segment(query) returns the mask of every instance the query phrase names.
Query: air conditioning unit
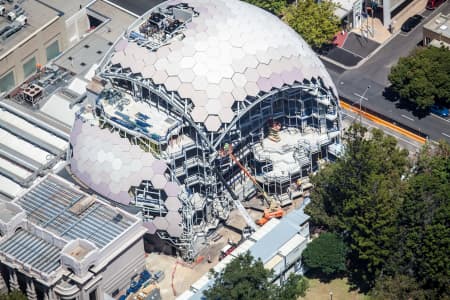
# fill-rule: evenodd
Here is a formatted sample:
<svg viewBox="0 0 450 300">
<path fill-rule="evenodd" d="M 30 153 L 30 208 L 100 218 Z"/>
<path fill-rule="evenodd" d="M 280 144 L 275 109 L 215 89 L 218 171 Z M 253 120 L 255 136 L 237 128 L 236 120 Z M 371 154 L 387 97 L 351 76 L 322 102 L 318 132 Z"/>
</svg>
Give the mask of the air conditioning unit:
<svg viewBox="0 0 450 300">
<path fill-rule="evenodd" d="M 27 16 L 24 15 L 20 15 L 20 16 L 16 18 L 15 22 L 19 23 L 22 26 L 26 25 L 28 20 L 27 21 Z"/>
<path fill-rule="evenodd" d="M 15 12 L 9 12 L 7 16 L 8 20 L 13 21 L 15 20 L 17 16 L 16 16 Z"/>
</svg>

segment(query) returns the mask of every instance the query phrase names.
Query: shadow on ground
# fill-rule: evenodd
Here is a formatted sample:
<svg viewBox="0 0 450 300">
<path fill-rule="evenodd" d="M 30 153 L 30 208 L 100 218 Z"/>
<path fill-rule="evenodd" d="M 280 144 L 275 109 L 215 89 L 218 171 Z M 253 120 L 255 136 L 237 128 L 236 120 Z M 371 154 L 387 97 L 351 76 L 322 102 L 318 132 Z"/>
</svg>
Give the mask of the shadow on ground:
<svg viewBox="0 0 450 300">
<path fill-rule="evenodd" d="M 395 107 L 401 109 L 405 109 L 409 111 L 416 117 L 420 119 L 424 118 L 430 114 L 430 111 L 427 109 L 423 109 L 419 108 L 416 104 L 406 99 L 402 99 L 392 88 L 391 86 L 385 88 L 382 95 L 384 96 L 386 100 L 393 102 L 396 102 Z"/>
</svg>

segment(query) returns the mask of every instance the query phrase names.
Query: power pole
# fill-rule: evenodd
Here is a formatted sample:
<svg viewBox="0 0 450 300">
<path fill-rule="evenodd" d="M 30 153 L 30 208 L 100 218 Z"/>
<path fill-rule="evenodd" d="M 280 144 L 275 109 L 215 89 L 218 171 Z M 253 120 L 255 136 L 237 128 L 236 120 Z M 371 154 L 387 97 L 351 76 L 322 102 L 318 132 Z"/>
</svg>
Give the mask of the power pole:
<svg viewBox="0 0 450 300">
<path fill-rule="evenodd" d="M 354 94 L 359 97 L 359 111 L 360 121 L 360 125 L 362 122 L 362 100 L 365 99 L 368 101 L 368 100 L 365 96 L 370 88 L 371 87 L 369 84 L 365 90 L 362 95 Z"/>
</svg>

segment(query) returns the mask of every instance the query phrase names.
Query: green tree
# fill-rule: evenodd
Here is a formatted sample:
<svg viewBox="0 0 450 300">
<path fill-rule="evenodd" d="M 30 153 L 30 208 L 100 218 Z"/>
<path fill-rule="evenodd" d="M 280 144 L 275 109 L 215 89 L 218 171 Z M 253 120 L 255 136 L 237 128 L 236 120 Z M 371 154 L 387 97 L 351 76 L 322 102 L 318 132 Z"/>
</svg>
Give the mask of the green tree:
<svg viewBox="0 0 450 300">
<path fill-rule="evenodd" d="M 18 290 L 14 290 L 9 293 L 5 294 L 0 294 L 0 300 L 27 300 L 27 296 L 20 291 Z"/>
<path fill-rule="evenodd" d="M 398 208 L 400 204 L 405 187 L 402 177 L 408 169 L 407 151 L 398 149 L 395 139 L 385 135 L 379 130 L 373 130 L 369 133 L 366 128 L 356 123 L 348 129 L 345 135 L 346 153 L 329 170 L 325 169 L 311 179 L 316 186 L 312 196 L 312 202 L 305 212 L 312 215 L 313 222 L 335 230 L 343 234 L 344 240 L 349 248 L 348 257 L 350 261 L 348 268 L 353 281 L 367 284 L 366 289 L 373 286 L 385 263 L 390 257 L 396 244 Z"/>
<path fill-rule="evenodd" d="M 391 83 L 392 90 L 398 94 L 400 98 L 416 104 L 421 109 L 425 109 L 436 103 L 443 105 L 450 105 L 450 81 L 447 79 L 450 78 L 450 51 L 444 48 L 428 47 L 430 48 L 422 48 L 415 51 L 408 57 L 400 58 L 396 66 L 392 68 L 388 78 Z"/>
<path fill-rule="evenodd" d="M 418 300 L 427 299 L 433 299 L 432 295 L 426 293 L 415 280 L 415 278 L 404 275 L 397 275 L 393 277 L 384 277 L 379 279 L 376 284 L 374 288 L 371 292 L 371 299 L 376 300 L 387 300 L 410 299 Z"/>
<path fill-rule="evenodd" d="M 307 281 L 299 276 L 290 276 L 286 282 L 281 288 L 269 282 L 273 273 L 265 268 L 260 260 L 255 261 L 251 255 L 248 253 L 240 255 L 229 263 L 221 273 L 211 271 L 214 280 L 214 284 L 210 289 L 204 292 L 204 296 L 208 299 L 214 300 L 218 299 L 225 300 L 233 300 L 237 299 L 242 300 L 265 299 L 294 300 L 299 296 L 304 294 L 308 286 Z"/>
<path fill-rule="evenodd" d="M 333 13 L 338 6 L 330 0 L 319 1 L 311 0 L 302 0 L 295 4 L 289 5 L 283 12 L 284 17 L 282 18 L 296 31 L 297 31 L 309 45 L 315 48 L 319 48 L 323 45 L 331 42 L 334 36 L 339 30 L 339 26 L 340 22 L 338 17 Z"/>
<path fill-rule="evenodd" d="M 399 243 L 400 271 L 409 274 L 414 274 L 418 282 L 422 284 L 423 288 L 434 290 L 439 296 L 438 298 L 450 297 L 450 174 L 450 145 L 446 143 L 441 143 L 436 147 L 426 146 L 421 152 L 413 175 L 409 181 L 409 187 L 406 193 L 405 200 L 400 211 L 400 233 L 398 237 Z"/>
<path fill-rule="evenodd" d="M 307 245 L 307 247 L 302 254 L 303 261 L 307 267 L 311 269 L 311 271 L 320 273 L 328 277 L 341 274 L 346 271 L 346 247 L 342 239 L 337 235 L 333 233 L 324 233 Z"/>
<path fill-rule="evenodd" d="M 285 0 L 244 0 L 244 1 L 259 7 L 268 11 L 278 16 L 279 16 L 283 13 L 282 12 L 287 5 L 287 1 Z"/>
<path fill-rule="evenodd" d="M 308 288 L 309 288 L 309 284 L 308 280 L 304 277 L 299 275 L 295 275 L 291 274 L 286 281 L 283 286 L 277 288 L 274 298 L 279 300 L 292 299 L 297 299 L 299 296 L 304 297 Z"/>
</svg>

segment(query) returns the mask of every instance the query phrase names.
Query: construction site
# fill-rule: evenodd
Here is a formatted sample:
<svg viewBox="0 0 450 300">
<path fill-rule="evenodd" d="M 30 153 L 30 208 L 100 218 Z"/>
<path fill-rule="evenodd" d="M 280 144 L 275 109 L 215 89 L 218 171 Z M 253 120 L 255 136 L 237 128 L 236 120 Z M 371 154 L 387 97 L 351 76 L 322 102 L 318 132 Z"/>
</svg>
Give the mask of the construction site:
<svg viewBox="0 0 450 300">
<path fill-rule="evenodd" d="M 323 65 L 303 39 L 276 17 L 241 1 L 193 1 L 166 1 L 137 19 L 105 55 L 87 89 L 87 100 L 76 116 L 70 139 L 68 154 L 72 174 L 84 185 L 106 198 L 141 215 L 150 236 L 148 246 L 153 251 L 164 251 L 193 262 L 236 208 L 244 226 L 232 225 L 246 237 L 273 218 L 281 218 L 287 209 L 311 187 L 307 176 L 318 169 L 322 163 L 336 159 L 341 153 L 341 120 L 336 89 Z"/>
</svg>

